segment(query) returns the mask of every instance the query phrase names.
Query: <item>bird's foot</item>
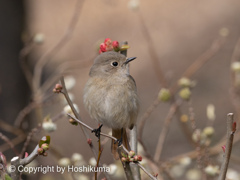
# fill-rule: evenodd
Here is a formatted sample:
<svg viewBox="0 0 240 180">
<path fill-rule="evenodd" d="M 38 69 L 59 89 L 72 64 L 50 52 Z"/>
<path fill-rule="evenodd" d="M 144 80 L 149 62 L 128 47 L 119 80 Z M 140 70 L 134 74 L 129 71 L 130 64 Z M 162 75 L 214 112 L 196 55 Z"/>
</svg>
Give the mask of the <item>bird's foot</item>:
<svg viewBox="0 0 240 180">
<path fill-rule="evenodd" d="M 118 143 L 118 146 L 121 146 L 122 144 L 122 136 L 121 138 L 116 140 L 114 143 L 114 144 Z"/>
<path fill-rule="evenodd" d="M 101 129 L 103 125 L 103 124 L 102 124 L 97 128 L 92 130 L 92 133 L 95 133 L 95 135 L 99 140 L 100 138 Z"/>
</svg>

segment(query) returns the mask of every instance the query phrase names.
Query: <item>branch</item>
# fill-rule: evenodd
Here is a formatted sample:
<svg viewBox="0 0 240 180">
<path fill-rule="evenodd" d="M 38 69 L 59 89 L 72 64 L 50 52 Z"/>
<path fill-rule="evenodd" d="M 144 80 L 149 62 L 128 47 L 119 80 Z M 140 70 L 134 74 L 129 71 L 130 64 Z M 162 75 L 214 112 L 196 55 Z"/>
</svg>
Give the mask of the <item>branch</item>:
<svg viewBox="0 0 240 180">
<path fill-rule="evenodd" d="M 227 116 L 227 141 L 226 148 L 224 156 L 224 159 L 222 163 L 220 174 L 218 180 L 225 180 L 227 171 L 230 158 L 232 149 L 234 134 L 236 130 L 236 122 L 233 122 L 233 113 L 229 113 Z"/>
<path fill-rule="evenodd" d="M 91 131 L 93 130 L 93 128 L 84 123 L 78 119 L 74 117 L 70 114 L 67 114 L 67 115 L 76 121 L 83 126 Z M 136 162 L 136 163 L 149 177 L 154 180 L 156 180 L 158 179 L 151 174 L 142 166 L 141 165 L 139 162 Z M 100 135 L 106 137 L 107 137 L 115 141 L 118 139 L 114 137 L 107 134 L 105 134 L 101 132 L 100 131 Z M 120 147 L 122 146 L 123 149 L 126 153 L 130 153 L 129 152 L 125 146 L 121 145 Z"/>
<path fill-rule="evenodd" d="M 15 149 L 14 145 L 7 136 L 3 135 L 0 131 L 0 139 L 1 139 L 7 143 L 17 156 L 19 154 L 17 150 L 18 149 Z"/>
<path fill-rule="evenodd" d="M 22 159 L 21 159 L 17 156 L 11 159 L 11 167 L 10 165 L 11 176 L 12 180 L 19 180 L 21 177 L 21 175 L 18 169 L 20 165 L 21 166 L 24 166 L 28 164 L 34 160 L 39 154 L 38 152 L 39 146 L 39 144 L 37 144 L 37 145 L 30 155 Z M 45 136 L 40 140 L 46 141 L 46 136 Z"/>
<path fill-rule="evenodd" d="M 130 129 L 130 144 L 131 150 L 132 150 L 137 154 L 138 154 L 137 145 L 138 141 L 137 140 L 137 125 L 135 125 L 131 131 Z M 140 171 L 138 166 L 136 165 L 138 164 L 131 164 L 131 166 L 130 166 L 133 176 L 134 179 L 137 180 L 141 179 Z"/>
<path fill-rule="evenodd" d="M 130 163 L 126 162 L 124 162 L 121 160 L 122 165 L 125 173 L 126 177 L 127 180 L 134 180 L 133 174 L 131 168 Z M 122 145 L 120 146 L 119 146 L 117 150 L 118 150 L 119 155 L 120 159 L 122 158 L 121 153 L 124 152 L 123 147 L 123 145 Z"/>
<path fill-rule="evenodd" d="M 174 115 L 178 107 L 180 106 L 181 102 L 175 102 L 177 103 L 173 103 L 169 110 L 169 111 L 166 118 L 165 119 L 163 127 L 160 134 L 156 148 L 155 154 L 154 157 L 154 161 L 157 162 L 159 161 L 162 151 L 166 137 L 166 136 L 168 132 L 169 126 Z"/>
</svg>

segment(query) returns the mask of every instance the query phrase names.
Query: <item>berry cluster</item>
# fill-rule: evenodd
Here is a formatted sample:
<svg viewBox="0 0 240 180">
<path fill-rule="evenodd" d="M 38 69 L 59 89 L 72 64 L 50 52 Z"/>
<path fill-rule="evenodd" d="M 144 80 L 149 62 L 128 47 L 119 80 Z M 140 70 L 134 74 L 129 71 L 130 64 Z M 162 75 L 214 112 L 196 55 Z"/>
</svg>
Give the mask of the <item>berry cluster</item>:
<svg viewBox="0 0 240 180">
<path fill-rule="evenodd" d="M 103 43 L 100 44 L 99 53 L 100 54 L 104 52 L 111 51 L 115 51 L 117 52 L 125 50 L 129 48 L 129 46 L 128 45 L 124 45 L 120 46 L 118 41 L 113 41 L 109 38 L 106 38 Z"/>
<path fill-rule="evenodd" d="M 121 153 L 122 157 L 122 159 L 121 157 L 122 162 L 135 162 L 142 161 L 142 157 L 139 155 L 135 155 L 135 152 L 131 150 L 128 154 L 129 155 L 127 155 L 123 153 Z"/>
</svg>

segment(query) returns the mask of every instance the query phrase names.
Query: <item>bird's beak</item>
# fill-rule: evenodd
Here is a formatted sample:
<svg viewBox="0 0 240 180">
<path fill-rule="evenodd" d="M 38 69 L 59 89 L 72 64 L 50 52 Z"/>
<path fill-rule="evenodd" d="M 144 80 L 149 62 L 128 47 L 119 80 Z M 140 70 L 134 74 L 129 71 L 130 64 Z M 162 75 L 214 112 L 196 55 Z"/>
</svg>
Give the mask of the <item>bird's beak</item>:
<svg viewBox="0 0 240 180">
<path fill-rule="evenodd" d="M 137 58 L 138 57 L 129 57 L 129 59 L 128 57 L 124 63 L 125 65 Z"/>
</svg>

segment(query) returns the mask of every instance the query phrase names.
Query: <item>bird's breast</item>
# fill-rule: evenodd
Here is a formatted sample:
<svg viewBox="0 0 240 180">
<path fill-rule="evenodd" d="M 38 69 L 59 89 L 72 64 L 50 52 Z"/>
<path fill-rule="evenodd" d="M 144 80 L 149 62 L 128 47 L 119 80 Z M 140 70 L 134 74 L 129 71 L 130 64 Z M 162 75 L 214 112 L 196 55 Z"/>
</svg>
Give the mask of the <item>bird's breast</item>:
<svg viewBox="0 0 240 180">
<path fill-rule="evenodd" d="M 104 124 L 107 126 L 114 128 L 128 127 L 135 121 L 138 108 L 138 99 L 136 91 L 136 87 L 134 81 L 130 78 L 120 78 L 120 81 L 118 78 L 114 78 L 109 81 L 108 79 L 102 79 L 90 78 L 85 88 L 84 93 L 84 103 L 89 112 L 91 117 Z"/>
</svg>

